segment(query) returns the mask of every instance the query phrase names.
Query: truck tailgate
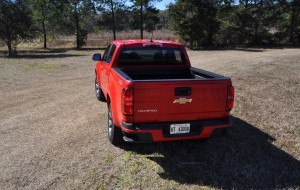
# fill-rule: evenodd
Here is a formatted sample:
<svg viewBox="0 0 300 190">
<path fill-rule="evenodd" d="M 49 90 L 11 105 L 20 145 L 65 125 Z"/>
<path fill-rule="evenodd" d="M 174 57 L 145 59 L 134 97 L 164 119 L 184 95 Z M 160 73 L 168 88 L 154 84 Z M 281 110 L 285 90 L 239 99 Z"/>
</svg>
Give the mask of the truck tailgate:
<svg viewBox="0 0 300 190">
<path fill-rule="evenodd" d="M 134 81 L 134 122 L 137 123 L 155 122 L 184 121 L 188 121 L 208 119 L 221 118 L 224 116 L 227 98 L 227 90 L 228 80 L 191 80 L 187 81 Z M 191 90 L 190 95 L 186 95 L 188 90 Z M 181 92 L 178 96 L 178 91 L 183 92 L 183 96 Z"/>
</svg>

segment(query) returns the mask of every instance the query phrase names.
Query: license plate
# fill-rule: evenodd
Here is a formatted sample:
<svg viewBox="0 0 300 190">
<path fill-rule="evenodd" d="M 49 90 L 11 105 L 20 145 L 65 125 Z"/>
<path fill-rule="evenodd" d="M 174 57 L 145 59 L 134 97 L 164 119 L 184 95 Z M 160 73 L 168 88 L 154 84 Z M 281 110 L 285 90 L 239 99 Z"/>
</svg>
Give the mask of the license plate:
<svg viewBox="0 0 300 190">
<path fill-rule="evenodd" d="M 180 134 L 189 133 L 190 131 L 190 124 L 171 124 L 170 129 L 170 134 Z"/>
</svg>

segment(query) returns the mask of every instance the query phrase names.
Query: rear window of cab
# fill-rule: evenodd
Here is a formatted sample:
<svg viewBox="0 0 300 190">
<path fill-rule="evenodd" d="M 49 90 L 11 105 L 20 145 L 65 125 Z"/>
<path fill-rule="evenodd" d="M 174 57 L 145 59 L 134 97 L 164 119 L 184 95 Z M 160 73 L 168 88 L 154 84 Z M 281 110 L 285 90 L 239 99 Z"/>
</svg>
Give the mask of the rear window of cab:
<svg viewBox="0 0 300 190">
<path fill-rule="evenodd" d="M 118 65 L 185 65 L 186 63 L 185 57 L 184 54 L 180 48 L 124 48 L 121 52 L 119 56 L 118 63 Z"/>
</svg>

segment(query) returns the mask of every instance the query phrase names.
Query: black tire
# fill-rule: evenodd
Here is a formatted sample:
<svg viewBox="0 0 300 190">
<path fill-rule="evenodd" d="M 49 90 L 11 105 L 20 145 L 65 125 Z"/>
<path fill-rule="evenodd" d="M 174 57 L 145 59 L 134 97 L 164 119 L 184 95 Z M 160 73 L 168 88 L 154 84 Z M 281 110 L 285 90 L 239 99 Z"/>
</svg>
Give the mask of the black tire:
<svg viewBox="0 0 300 190">
<path fill-rule="evenodd" d="M 99 101 L 106 102 L 106 100 L 102 90 L 99 85 L 97 81 L 97 77 L 96 76 L 95 83 L 95 90 L 96 96 Z"/>
<path fill-rule="evenodd" d="M 120 128 L 115 126 L 114 123 L 112 115 L 111 105 L 109 105 L 108 110 L 108 138 L 111 143 L 115 145 L 120 144 L 124 142 L 123 138 L 123 134 L 121 129 Z"/>
</svg>

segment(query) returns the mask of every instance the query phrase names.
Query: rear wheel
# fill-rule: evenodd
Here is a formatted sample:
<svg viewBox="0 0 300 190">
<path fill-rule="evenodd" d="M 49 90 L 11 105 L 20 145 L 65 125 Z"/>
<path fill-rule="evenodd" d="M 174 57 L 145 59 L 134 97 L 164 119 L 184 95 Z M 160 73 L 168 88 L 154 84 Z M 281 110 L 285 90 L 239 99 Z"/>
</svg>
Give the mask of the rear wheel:
<svg viewBox="0 0 300 190">
<path fill-rule="evenodd" d="M 109 105 L 108 110 L 108 138 L 111 143 L 115 145 L 125 142 L 123 140 L 123 134 L 120 128 L 115 126 L 114 123 L 112 115 L 111 105 Z"/>
<path fill-rule="evenodd" d="M 96 76 L 95 83 L 95 90 L 96 96 L 99 101 L 105 102 L 106 100 L 102 90 L 99 85 L 97 81 L 97 77 Z"/>
</svg>

